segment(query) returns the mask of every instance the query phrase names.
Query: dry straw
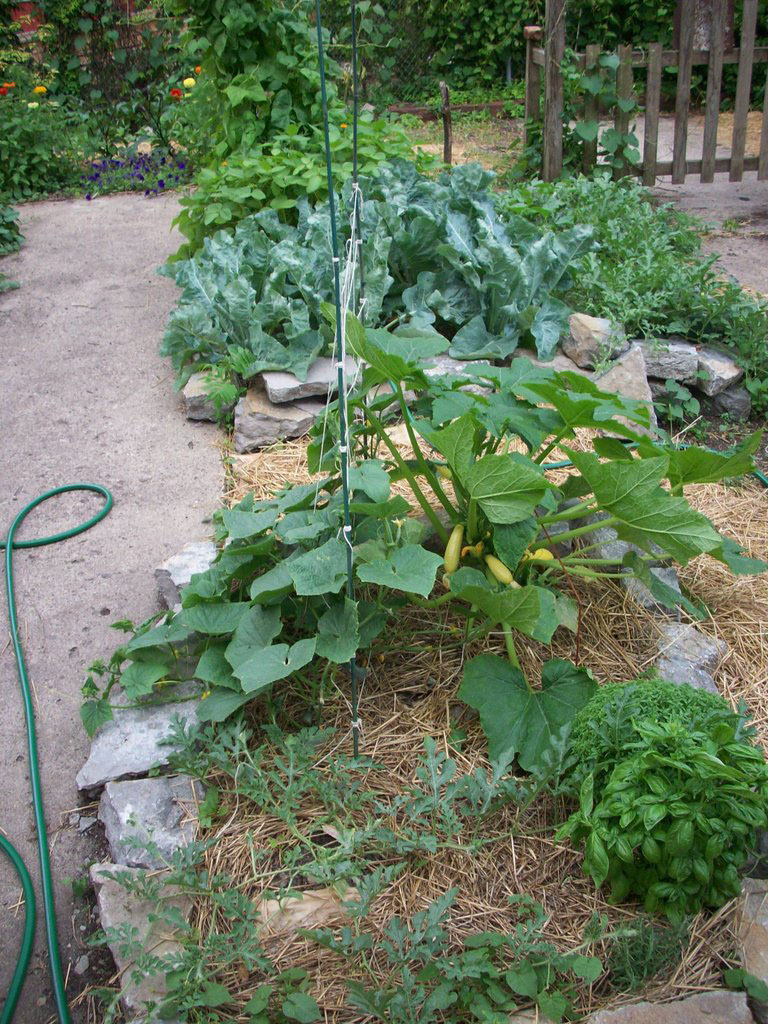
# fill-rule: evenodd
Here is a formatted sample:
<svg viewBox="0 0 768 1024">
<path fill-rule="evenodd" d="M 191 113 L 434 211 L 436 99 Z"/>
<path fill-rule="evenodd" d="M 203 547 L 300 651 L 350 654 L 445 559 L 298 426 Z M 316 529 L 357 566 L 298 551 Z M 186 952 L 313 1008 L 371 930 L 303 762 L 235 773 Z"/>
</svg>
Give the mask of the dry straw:
<svg viewBox="0 0 768 1024">
<path fill-rule="evenodd" d="M 413 858 L 409 867 L 374 903 L 366 927 L 379 932 L 393 915 L 410 916 L 454 886 L 460 890 L 450 915 L 449 936 L 458 946 L 468 934 L 485 930 L 507 930 L 515 919 L 507 897 L 523 892 L 542 904 L 548 918 L 543 937 L 565 952 L 583 944 L 584 930 L 596 914 L 604 917 L 608 933 L 635 917 L 636 906 L 610 907 L 580 871 L 580 857 L 566 844 L 553 841 L 553 827 L 565 810 L 544 797 L 523 813 L 509 805 L 482 823 L 483 850 L 478 854 L 459 849 L 439 850 L 434 856 Z M 477 652 L 463 646 L 463 621 L 447 612 L 404 609 L 388 633 L 384 652 L 369 665 L 359 708 L 364 727 L 364 754 L 382 770 L 368 773 L 365 781 L 386 799 L 413 785 L 424 738 L 430 737 L 457 761 L 461 773 L 487 767 L 484 740 L 474 715 L 455 698 L 465 658 Z M 714 614 L 697 628 L 727 642 L 729 650 L 717 673 L 717 684 L 730 702 L 746 702 L 764 746 L 768 738 L 768 655 L 766 649 L 768 578 L 732 576 L 726 567 L 704 556 L 680 571 L 681 584 Z M 582 611 L 581 660 L 601 683 L 633 678 L 651 665 L 658 647 L 660 620 L 636 605 L 616 584 L 578 583 Z M 646 998 L 665 1001 L 720 985 L 723 967 L 734 961 L 736 901 L 713 914 L 700 914 L 693 922 L 686 951 L 671 975 L 658 979 L 641 994 L 617 996 L 601 981 L 581 991 L 580 1011 Z M 226 872 L 238 888 L 257 904 L 275 886 L 275 879 L 255 871 L 251 850 L 274 846 L 276 862 L 290 839 L 282 822 L 230 793 L 224 804 L 233 810 L 208 856 L 210 870 Z M 345 1004 L 345 981 L 352 977 L 387 984 L 389 968 L 374 946 L 365 977 L 337 955 L 293 934 L 265 938 L 267 950 L 279 968 L 304 966 L 313 977 L 313 991 L 328 1021 L 349 1022 L 365 1019 Z M 689 488 L 688 499 L 755 557 L 768 557 L 768 520 L 765 493 L 756 483 L 735 486 L 705 485 Z M 284 484 L 307 481 L 306 443 L 298 440 L 232 460 L 233 484 L 228 497 L 231 504 L 250 492 L 263 498 Z M 549 649 L 530 641 L 520 643 L 520 658 L 533 679 L 543 658 L 574 656 L 574 637 L 561 629 Z M 348 734 L 349 710 L 341 678 L 323 705 L 324 724 L 337 730 L 329 750 Z M 243 1004 L 262 980 L 240 963 L 218 976 Z M 303 808 L 300 828 L 305 837 L 323 833 L 328 823 L 320 804 Z M 228 927 L 205 902 L 196 909 L 200 932 Z M 592 951 L 607 956 L 610 940 L 602 940 Z M 328 764 L 320 751 L 315 771 L 324 772 Z M 232 782 L 223 776 L 215 780 L 226 793 Z M 458 746 L 451 740 L 459 728 L 466 737 Z M 502 649 L 501 639 L 492 635 L 486 643 Z M 326 829 L 327 841 L 333 843 L 333 829 Z M 307 878 L 306 888 L 318 886 Z"/>
</svg>

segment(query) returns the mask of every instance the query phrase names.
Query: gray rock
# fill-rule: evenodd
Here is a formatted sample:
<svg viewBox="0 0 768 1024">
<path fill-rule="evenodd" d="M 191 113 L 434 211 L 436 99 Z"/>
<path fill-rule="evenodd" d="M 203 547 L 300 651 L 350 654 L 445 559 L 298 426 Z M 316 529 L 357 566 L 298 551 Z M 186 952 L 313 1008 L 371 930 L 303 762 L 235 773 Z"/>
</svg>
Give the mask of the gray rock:
<svg viewBox="0 0 768 1024">
<path fill-rule="evenodd" d="M 655 665 L 661 678 L 679 684 L 685 684 L 717 694 L 719 691 L 714 681 L 713 674 L 728 650 L 727 644 L 723 641 L 705 636 L 692 625 L 673 623 L 662 626 Z"/>
<path fill-rule="evenodd" d="M 710 408 L 715 415 L 727 415 L 732 421 L 743 421 L 749 418 L 752 408 L 751 397 L 746 388 L 737 385 L 730 387 L 714 396 L 711 401 Z"/>
<path fill-rule="evenodd" d="M 182 550 L 168 559 L 155 569 L 155 575 L 161 600 L 166 607 L 173 608 L 180 602 L 180 590 L 189 584 L 193 575 L 204 572 L 210 567 L 217 554 L 216 546 L 213 541 L 199 541 L 185 545 Z"/>
<path fill-rule="evenodd" d="M 136 869 L 120 868 L 108 863 L 94 864 L 90 870 L 90 877 L 95 890 L 101 925 L 104 930 L 125 928 L 133 930 L 134 937 L 157 957 L 166 958 L 171 966 L 182 950 L 173 930 L 157 921 L 150 922 L 150 915 L 158 915 L 157 901 L 144 900 L 130 893 L 118 882 L 107 877 L 107 873 L 126 874 L 139 881 L 146 872 Z M 134 959 L 126 954 L 120 941 L 108 938 L 108 943 L 121 977 L 121 1001 L 127 1015 L 145 1012 L 147 1003 L 161 1001 L 167 993 L 165 971 L 149 974 L 133 970 Z M 163 906 L 175 909 L 186 918 L 191 914 L 192 902 L 175 887 L 168 886 L 164 895 Z"/>
<path fill-rule="evenodd" d="M 194 840 L 197 826 L 197 805 L 203 796 L 203 787 L 188 776 L 166 776 L 118 782 L 108 782 L 103 791 L 99 806 L 99 818 L 103 823 L 112 858 L 116 864 L 153 869 L 161 868 L 176 850 Z M 151 854 L 145 847 L 150 841 L 158 848 L 158 855 Z"/>
<path fill-rule="evenodd" d="M 89 970 L 90 966 L 89 958 L 86 954 L 82 954 L 78 959 L 73 966 L 73 970 L 76 975 L 81 976 L 85 974 Z"/>
<path fill-rule="evenodd" d="M 129 708 L 114 711 L 115 717 L 100 728 L 93 737 L 88 759 L 76 776 L 77 787 L 82 791 L 94 790 L 109 782 L 132 776 L 145 775 L 152 767 L 167 765 L 170 755 L 180 749 L 178 745 L 166 742 L 170 734 L 172 721 L 176 716 L 189 726 L 197 722 L 197 701 L 192 701 Z"/>
<path fill-rule="evenodd" d="M 211 421 L 216 422 L 221 415 L 229 414 L 235 403 L 224 404 L 219 412 L 214 402 L 208 395 L 206 380 L 209 375 L 205 372 L 193 373 L 182 392 L 185 407 L 186 417 L 191 420 Z"/>
<path fill-rule="evenodd" d="M 579 367 L 575 362 L 562 352 L 557 351 L 551 360 L 547 361 L 543 361 L 535 357 L 527 351 L 522 350 L 518 350 L 514 358 L 526 358 L 533 364 L 540 367 L 553 370 L 557 372 L 575 372 L 582 376 L 592 379 L 595 375 L 594 371 Z"/>
<path fill-rule="evenodd" d="M 657 601 L 645 583 L 634 577 L 630 576 L 620 582 L 635 602 L 650 612 L 657 615 L 678 620 L 680 619 L 680 607 L 668 608 Z M 677 571 L 671 567 L 654 567 L 650 569 L 650 573 L 677 593 L 681 593 Z"/>
<path fill-rule="evenodd" d="M 701 993 L 682 1000 L 662 1004 L 641 1002 L 610 1010 L 603 1010 L 586 1018 L 584 1024 L 754 1024 L 745 993 L 720 990 Z"/>
<path fill-rule="evenodd" d="M 272 403 L 264 393 L 255 389 L 251 389 L 238 403 L 235 410 L 234 446 L 236 451 L 242 454 L 258 450 L 280 440 L 304 436 L 325 408 L 325 404 L 315 399 L 306 399 L 278 404 Z"/>
<path fill-rule="evenodd" d="M 596 318 L 580 312 L 570 315 L 569 322 L 570 332 L 561 339 L 562 351 L 581 368 L 593 369 L 608 360 L 614 358 L 629 349 L 629 343 L 622 327 L 604 318 Z"/>
<path fill-rule="evenodd" d="M 84 816 L 79 819 L 78 826 L 78 831 L 82 833 L 88 830 L 97 823 L 98 818 L 89 816 Z"/>
<path fill-rule="evenodd" d="M 743 370 L 725 353 L 717 349 L 702 346 L 699 350 L 699 359 L 698 368 L 700 375 L 697 386 L 704 394 L 710 397 L 717 395 L 738 382 L 743 376 Z"/>
<path fill-rule="evenodd" d="M 672 379 L 685 384 L 696 384 L 699 356 L 696 346 L 686 340 L 677 338 L 650 339 L 637 342 L 642 347 L 648 376 L 662 380 Z"/>
<path fill-rule="evenodd" d="M 744 902 L 738 926 L 738 934 L 742 949 L 743 966 L 748 972 L 768 984 L 768 880 L 751 878 L 743 880 L 742 887 Z M 758 1024 L 768 1024 L 768 1004 L 750 1000 L 752 1011 Z"/>
<path fill-rule="evenodd" d="M 651 392 L 647 377 L 645 360 L 642 347 L 638 344 L 633 344 L 629 350 L 619 358 L 605 371 L 594 378 L 597 386 L 603 391 L 617 394 L 623 397 L 646 403 L 650 414 L 650 429 L 631 422 L 621 417 L 619 419 L 637 433 L 653 435 L 656 431 L 657 423 Z"/>
<path fill-rule="evenodd" d="M 336 361 L 326 357 L 320 357 L 309 368 L 306 380 L 302 381 L 293 373 L 278 371 L 270 371 L 262 373 L 262 379 L 269 400 L 274 403 L 285 403 L 305 398 L 319 396 L 328 399 L 337 393 L 337 370 Z M 345 363 L 345 373 L 350 382 L 358 373 L 358 362 L 352 357 L 347 355 Z"/>
<path fill-rule="evenodd" d="M 471 375 L 480 370 L 489 368 L 490 363 L 486 360 L 457 360 L 445 354 L 441 354 L 425 360 L 423 368 L 427 377 L 432 378 L 460 376 Z M 489 394 L 492 389 L 489 382 L 488 386 L 477 384 L 469 384 L 462 386 L 461 390 L 477 394 Z"/>
</svg>

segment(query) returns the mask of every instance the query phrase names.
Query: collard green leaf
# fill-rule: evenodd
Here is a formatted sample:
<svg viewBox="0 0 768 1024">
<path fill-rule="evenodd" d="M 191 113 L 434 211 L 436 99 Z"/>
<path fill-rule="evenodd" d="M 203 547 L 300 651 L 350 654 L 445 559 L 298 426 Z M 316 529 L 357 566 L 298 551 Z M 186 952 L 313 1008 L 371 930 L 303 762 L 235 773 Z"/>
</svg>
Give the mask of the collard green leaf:
<svg viewBox="0 0 768 1024">
<path fill-rule="evenodd" d="M 316 651 L 318 655 L 338 664 L 346 663 L 354 657 L 360 643 L 358 623 L 358 605 L 347 597 L 343 601 L 335 601 L 320 618 L 317 625 Z"/>
<path fill-rule="evenodd" d="M 443 557 L 416 545 L 407 545 L 393 551 L 387 559 L 378 559 L 357 567 L 357 576 L 362 582 L 376 584 L 409 593 L 415 593 L 427 598 L 433 588 L 438 569 L 443 563 Z"/>
<path fill-rule="evenodd" d="M 519 330 L 516 325 L 508 325 L 504 334 L 494 334 L 488 330 L 483 316 L 478 314 L 466 323 L 454 336 L 448 353 L 455 359 L 504 359 L 511 355 L 517 347 L 519 339 Z"/>
<path fill-rule="evenodd" d="M 723 541 L 705 517 L 691 508 L 683 498 L 672 496 L 659 485 L 668 472 L 668 458 L 635 459 L 631 462 L 616 462 L 602 463 L 593 454 L 571 451 L 570 455 L 572 462 L 587 481 L 601 507 L 620 521 L 612 524 L 621 538 L 632 542 L 649 551 L 656 545 L 683 565 L 698 554 L 717 550 Z"/>
<path fill-rule="evenodd" d="M 521 672 L 507 661 L 494 655 L 480 655 L 467 663 L 459 697 L 479 712 L 482 726 L 488 740 L 489 756 L 495 762 L 515 757 L 525 771 L 536 771 L 546 763 L 546 754 L 560 731 L 572 721 L 575 715 L 587 702 L 597 688 L 589 672 L 562 660 L 549 661 L 542 668 L 542 690 L 529 689 Z"/>
<path fill-rule="evenodd" d="M 462 476 L 462 481 L 470 496 L 476 500 L 490 521 L 495 524 L 513 524 L 529 517 L 548 489 L 554 486 L 527 460 L 510 453 L 503 455 L 487 455 L 473 464 Z"/>
<path fill-rule="evenodd" d="M 347 563 L 346 546 L 341 539 L 333 537 L 316 549 L 309 551 L 287 563 L 287 570 L 293 582 L 297 594 L 301 596 L 310 596 L 338 592 L 346 582 L 347 574 Z"/>
</svg>

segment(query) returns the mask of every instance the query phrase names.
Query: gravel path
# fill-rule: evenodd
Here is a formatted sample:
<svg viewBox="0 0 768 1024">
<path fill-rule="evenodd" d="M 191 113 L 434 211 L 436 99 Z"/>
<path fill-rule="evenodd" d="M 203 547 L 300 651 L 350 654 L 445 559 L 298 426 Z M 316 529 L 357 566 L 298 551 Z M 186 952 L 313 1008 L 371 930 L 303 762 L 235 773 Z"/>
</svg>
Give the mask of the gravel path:
<svg viewBox="0 0 768 1024">
<path fill-rule="evenodd" d="M 80 687 L 92 659 L 109 656 L 119 638 L 108 624 L 126 616 L 140 622 L 158 608 L 152 568 L 186 543 L 210 535 L 209 517 L 219 502 L 222 483 L 221 457 L 214 446 L 219 434 L 211 424 L 192 424 L 184 419 L 169 363 L 156 354 L 166 316 L 178 294 L 175 285 L 154 272 L 180 242 L 170 226 L 178 206 L 172 196 L 155 199 L 124 195 L 93 201 L 42 202 L 21 207 L 21 226 L 27 241 L 20 253 L 3 261 L 3 270 L 22 287 L 0 296 L 0 344 L 3 356 L 0 386 L 0 530 L 3 534 L 20 507 L 49 487 L 77 481 L 101 482 L 112 490 L 116 504 L 108 518 L 88 533 L 56 546 L 16 554 L 17 601 L 36 696 L 46 818 L 53 840 L 52 862 L 64 969 L 85 953 L 69 880 L 80 878 L 98 852 L 89 833 L 69 824 L 69 811 L 79 803 L 74 777 L 87 755 L 88 740 L 79 723 Z M 0 826 L 18 848 L 38 884 L 22 710 L 14 661 L 4 639 L 0 651 L 0 691 L 4 700 L 0 724 Z M 24 921 L 15 913 L 20 888 L 4 857 L 0 862 L 0 1003 L 12 973 Z M 15 1024 L 43 1024 L 54 1016 L 41 923 L 38 919 L 36 950 Z M 64 497 L 34 512 L 22 536 L 47 534 L 91 515 L 100 499 Z M 74 993 L 82 983 L 73 973 L 68 991 Z"/>
</svg>

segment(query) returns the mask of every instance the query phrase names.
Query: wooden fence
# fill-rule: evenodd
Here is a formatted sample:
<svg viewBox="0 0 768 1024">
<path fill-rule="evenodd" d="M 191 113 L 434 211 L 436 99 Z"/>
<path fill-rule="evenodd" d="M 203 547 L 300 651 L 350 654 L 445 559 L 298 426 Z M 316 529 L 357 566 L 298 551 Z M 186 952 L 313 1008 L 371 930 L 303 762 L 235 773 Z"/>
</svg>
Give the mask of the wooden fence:
<svg viewBox="0 0 768 1024">
<path fill-rule="evenodd" d="M 763 104 L 759 156 L 745 156 L 750 93 L 754 63 L 768 62 L 768 47 L 755 47 L 758 0 L 744 0 L 740 48 L 725 50 L 725 3 L 714 2 L 710 50 L 694 50 L 694 0 L 683 0 L 678 49 L 668 49 L 655 42 L 642 51 L 626 46 L 618 47 L 617 96 L 628 99 L 633 91 L 633 68 L 647 68 L 642 161 L 638 166 L 627 165 L 621 173 L 639 174 L 644 184 L 653 184 L 658 176 L 671 175 L 673 183 L 683 183 L 689 174 L 699 174 L 701 182 L 713 182 L 715 172 L 728 172 L 731 181 L 741 181 L 745 171 L 757 171 L 758 180 L 768 179 L 768 81 Z M 563 80 L 561 68 L 565 47 L 565 0 L 547 0 L 543 49 L 541 27 L 529 26 L 524 31 L 527 44 L 525 110 L 526 118 L 542 122 L 543 148 L 542 178 L 551 182 L 563 172 Z M 694 65 L 708 65 L 708 72 L 702 153 L 700 158 L 688 159 L 688 127 L 692 69 Z M 677 68 L 673 150 L 672 161 L 658 161 L 658 142 L 662 72 L 669 67 Z M 720 112 L 722 73 L 724 64 L 738 64 L 730 157 L 716 157 L 718 121 Z M 598 141 L 583 143 L 583 170 L 588 173 L 598 160 Z M 582 70 L 596 66 L 601 50 L 594 44 L 576 57 Z M 599 114 L 594 96 L 586 96 L 584 119 L 597 120 Z M 629 127 L 629 115 L 617 108 L 614 127 L 625 134 Z"/>
</svg>

